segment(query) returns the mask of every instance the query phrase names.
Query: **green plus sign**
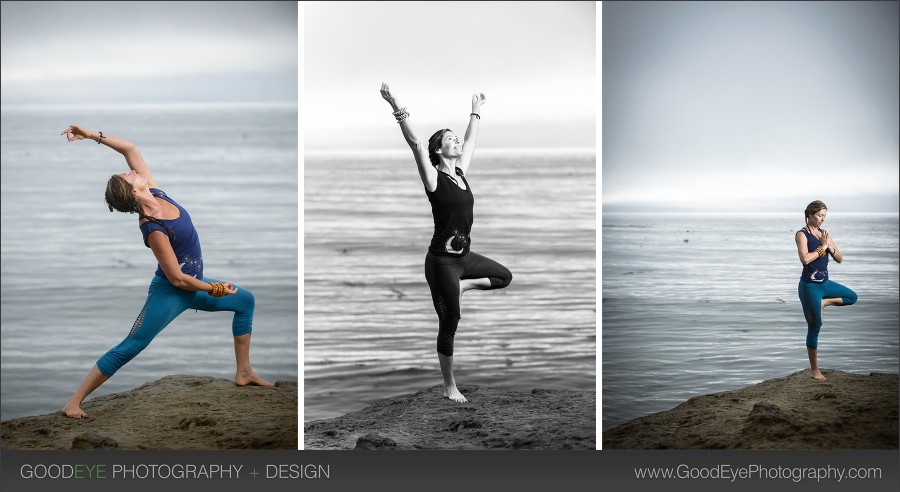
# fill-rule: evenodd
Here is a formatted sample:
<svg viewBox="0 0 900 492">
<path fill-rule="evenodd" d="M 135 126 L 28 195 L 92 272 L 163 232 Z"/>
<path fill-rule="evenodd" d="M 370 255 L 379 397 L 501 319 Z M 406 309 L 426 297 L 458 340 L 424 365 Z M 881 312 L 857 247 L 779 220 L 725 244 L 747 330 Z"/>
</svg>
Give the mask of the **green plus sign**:
<svg viewBox="0 0 900 492">
<path fill-rule="evenodd" d="M 253 469 L 250 473 L 253 478 L 257 478 L 256 477 L 259 473 L 254 467 Z"/>
</svg>

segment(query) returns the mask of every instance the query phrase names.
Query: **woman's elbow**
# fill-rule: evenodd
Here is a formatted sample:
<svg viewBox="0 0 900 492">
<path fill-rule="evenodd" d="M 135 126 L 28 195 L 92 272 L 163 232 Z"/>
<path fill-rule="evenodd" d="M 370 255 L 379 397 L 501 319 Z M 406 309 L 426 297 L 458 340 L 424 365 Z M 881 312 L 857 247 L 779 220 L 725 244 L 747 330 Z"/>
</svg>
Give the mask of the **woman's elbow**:
<svg viewBox="0 0 900 492">
<path fill-rule="evenodd" d="M 185 279 L 183 275 L 171 276 L 167 275 L 167 278 L 174 287 L 184 290 L 187 290 L 190 284 Z"/>
<path fill-rule="evenodd" d="M 123 154 L 128 154 L 133 153 L 137 151 L 137 149 L 134 143 L 130 141 L 126 140 L 124 141 L 123 141 L 121 145 L 120 150 Z"/>
</svg>

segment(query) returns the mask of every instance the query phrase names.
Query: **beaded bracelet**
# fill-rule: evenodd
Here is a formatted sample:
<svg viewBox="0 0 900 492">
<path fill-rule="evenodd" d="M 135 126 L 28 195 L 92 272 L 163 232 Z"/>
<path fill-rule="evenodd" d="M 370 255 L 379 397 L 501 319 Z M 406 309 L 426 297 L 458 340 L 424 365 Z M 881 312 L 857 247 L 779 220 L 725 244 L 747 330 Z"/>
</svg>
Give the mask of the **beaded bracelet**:
<svg viewBox="0 0 900 492">
<path fill-rule="evenodd" d="M 408 114 L 407 108 L 403 107 L 396 111 L 392 112 L 393 116 L 397 119 L 397 123 L 400 123 L 408 117 L 409 117 L 409 112 Z"/>
<path fill-rule="evenodd" d="M 225 285 L 220 282 L 207 282 L 212 286 L 212 290 L 208 292 L 209 295 L 215 297 L 223 297 L 226 293 Z"/>
</svg>

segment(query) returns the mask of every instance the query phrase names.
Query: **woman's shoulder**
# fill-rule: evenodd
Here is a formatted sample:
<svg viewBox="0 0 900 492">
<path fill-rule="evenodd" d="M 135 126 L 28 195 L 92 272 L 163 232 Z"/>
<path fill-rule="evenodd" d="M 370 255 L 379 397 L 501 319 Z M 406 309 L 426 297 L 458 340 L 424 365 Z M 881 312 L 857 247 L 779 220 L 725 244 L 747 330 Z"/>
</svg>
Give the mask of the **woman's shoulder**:
<svg viewBox="0 0 900 492">
<path fill-rule="evenodd" d="M 176 206 L 180 206 L 176 201 L 166 194 L 163 190 L 156 188 L 150 188 L 149 190 L 154 197 L 160 198 Z"/>
</svg>

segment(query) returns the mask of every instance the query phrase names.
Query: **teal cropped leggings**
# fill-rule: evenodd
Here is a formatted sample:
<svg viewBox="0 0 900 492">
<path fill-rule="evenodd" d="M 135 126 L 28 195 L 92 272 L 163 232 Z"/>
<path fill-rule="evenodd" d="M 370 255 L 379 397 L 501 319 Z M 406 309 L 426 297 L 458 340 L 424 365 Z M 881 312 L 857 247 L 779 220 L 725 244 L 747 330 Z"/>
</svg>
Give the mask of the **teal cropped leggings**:
<svg viewBox="0 0 900 492">
<path fill-rule="evenodd" d="M 237 294 L 216 298 L 203 291 L 190 291 L 177 288 L 166 279 L 155 275 L 149 287 L 147 299 L 130 332 L 127 337 L 101 357 L 97 362 L 98 369 L 104 375 L 109 377 L 149 345 L 153 338 L 181 313 L 188 309 L 208 311 L 233 311 L 232 332 L 233 336 L 239 336 L 251 333 L 255 301 L 253 294 L 249 290 L 233 286 L 238 289 Z M 217 280 L 203 277 L 204 282 L 216 282 Z"/>
<path fill-rule="evenodd" d="M 821 283 L 805 282 L 801 280 L 798 286 L 798 293 L 808 326 L 808 331 L 806 341 L 806 346 L 811 349 L 817 349 L 818 337 L 822 323 L 822 298 L 842 298 L 844 306 L 851 305 L 857 301 L 857 294 L 850 289 L 836 282 L 829 280 Z"/>
</svg>

